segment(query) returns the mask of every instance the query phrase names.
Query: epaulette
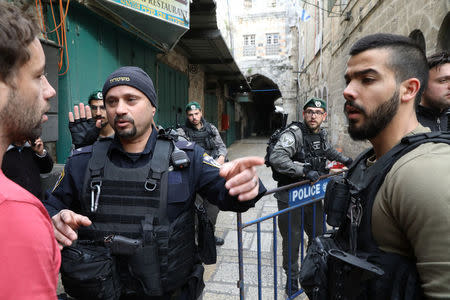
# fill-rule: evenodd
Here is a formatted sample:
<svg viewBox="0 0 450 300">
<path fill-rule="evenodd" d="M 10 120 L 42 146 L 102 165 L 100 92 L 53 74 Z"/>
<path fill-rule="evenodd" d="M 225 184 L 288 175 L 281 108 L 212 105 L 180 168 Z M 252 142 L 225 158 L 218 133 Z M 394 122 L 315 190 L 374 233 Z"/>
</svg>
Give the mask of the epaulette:
<svg viewBox="0 0 450 300">
<path fill-rule="evenodd" d="M 195 142 L 184 140 L 178 140 L 175 144 L 179 149 L 184 150 L 193 150 L 194 148 Z"/>
<path fill-rule="evenodd" d="M 93 146 L 92 145 L 88 145 L 88 146 L 81 147 L 73 150 L 71 155 L 70 156 L 70 157 L 86 153 L 91 153 L 92 151 Z"/>
</svg>

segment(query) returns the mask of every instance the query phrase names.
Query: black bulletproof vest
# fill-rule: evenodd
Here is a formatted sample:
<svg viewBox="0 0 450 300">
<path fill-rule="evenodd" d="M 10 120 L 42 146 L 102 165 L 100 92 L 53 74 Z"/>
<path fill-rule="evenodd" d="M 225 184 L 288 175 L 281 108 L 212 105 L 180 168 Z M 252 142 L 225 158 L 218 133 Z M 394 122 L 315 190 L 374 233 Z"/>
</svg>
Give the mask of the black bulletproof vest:
<svg viewBox="0 0 450 300">
<path fill-rule="evenodd" d="M 377 278 L 365 281 L 360 287 L 360 296 L 355 299 L 421 299 L 423 295 L 418 274 L 414 260 L 394 253 L 388 253 L 380 250 L 372 234 L 371 218 L 375 197 L 387 174 L 397 160 L 405 154 L 424 143 L 431 142 L 450 144 L 450 133 L 430 132 L 406 137 L 396 146 L 383 156 L 370 168 L 366 168 L 366 159 L 374 155 L 373 148 L 363 152 L 355 161 L 350 168 L 346 178 L 354 185 L 351 189 L 352 199 L 359 199 L 362 209 L 362 215 L 360 223 L 353 231 L 348 217 L 335 235 L 340 245 L 346 250 L 356 247 L 356 255 L 366 259 L 370 262 L 382 268 L 385 274 Z M 346 287 L 339 284 L 343 278 L 342 274 L 330 274 L 330 290 L 334 291 L 329 299 L 354 299 L 341 296 L 347 293 L 338 287 Z M 351 238 L 354 234 L 356 229 L 356 240 Z"/>
<path fill-rule="evenodd" d="M 304 163 L 311 163 L 313 170 L 319 171 L 319 174 L 323 175 L 327 173 L 326 166 L 326 160 L 325 153 L 326 149 L 325 132 L 322 128 L 319 133 L 313 133 L 301 122 L 297 122 L 292 124 L 297 126 L 301 129 L 303 141 L 302 146 L 293 157 L 292 160 Z M 278 185 L 281 186 L 300 181 L 303 178 L 293 178 L 278 172 L 272 168 L 273 175 L 274 179 L 278 181 Z M 292 127 L 288 127 L 285 131 L 291 131 L 295 138 L 294 130 Z"/>
<path fill-rule="evenodd" d="M 116 166 L 109 158 L 107 153 L 112 140 L 99 141 L 94 144 L 92 154 L 85 177 L 83 191 L 82 214 L 89 216 L 93 225 L 79 229 L 79 239 L 86 240 L 102 241 L 106 236 L 117 234 L 130 238 L 141 239 L 147 244 L 147 229 L 149 225 L 152 229 L 151 234 L 155 236 L 158 247 L 161 283 L 164 291 L 172 291 L 184 285 L 192 271 L 196 251 L 194 225 L 194 214 L 192 209 L 183 213 L 173 221 L 169 221 L 167 213 L 167 199 L 169 158 L 173 150 L 172 142 L 158 138 L 152 159 L 144 166 L 136 168 L 124 168 Z M 92 194 L 91 191 L 98 192 L 98 185 L 100 192 L 97 203 L 96 193 Z"/>
<path fill-rule="evenodd" d="M 215 153 L 213 153 L 215 149 L 214 138 L 214 134 L 210 123 L 202 119 L 203 128 L 199 130 L 192 128 L 190 124 L 186 124 L 183 129 L 190 140 L 196 143 L 206 150 L 207 154 L 215 158 Z"/>
</svg>

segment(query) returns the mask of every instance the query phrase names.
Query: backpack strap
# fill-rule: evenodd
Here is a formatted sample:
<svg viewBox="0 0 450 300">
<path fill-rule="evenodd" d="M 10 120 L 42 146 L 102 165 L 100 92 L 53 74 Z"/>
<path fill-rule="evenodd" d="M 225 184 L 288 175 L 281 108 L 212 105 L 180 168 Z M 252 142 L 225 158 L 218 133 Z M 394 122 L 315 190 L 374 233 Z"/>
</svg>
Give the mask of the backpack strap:
<svg viewBox="0 0 450 300">
<path fill-rule="evenodd" d="M 145 184 L 145 188 L 151 191 L 155 189 L 159 181 L 160 183 L 160 195 L 159 214 L 160 218 L 159 220 L 160 224 L 164 224 L 168 223 L 167 210 L 168 182 L 168 171 L 170 162 L 170 158 L 174 148 L 172 140 L 165 139 L 159 136 L 156 142 L 155 147 L 152 158 L 150 164 L 150 169 Z"/>
<path fill-rule="evenodd" d="M 101 193 L 102 179 L 104 173 L 103 172 L 109 148 L 112 142 L 112 138 L 107 140 L 104 140 L 95 142 L 92 147 L 92 155 L 89 161 L 88 165 L 88 169 L 90 173 L 90 178 L 88 182 L 91 194 L 90 209 L 91 213 L 95 213 L 97 211 L 99 198 Z"/>
</svg>

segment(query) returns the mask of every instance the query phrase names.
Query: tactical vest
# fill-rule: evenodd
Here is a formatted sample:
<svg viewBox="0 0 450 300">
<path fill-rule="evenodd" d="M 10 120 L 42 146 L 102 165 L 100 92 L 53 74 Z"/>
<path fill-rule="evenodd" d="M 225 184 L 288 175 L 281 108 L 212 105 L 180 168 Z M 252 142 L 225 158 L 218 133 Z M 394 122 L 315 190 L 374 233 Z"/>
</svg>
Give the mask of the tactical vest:
<svg viewBox="0 0 450 300">
<path fill-rule="evenodd" d="M 199 130 L 192 128 L 190 124 L 186 124 L 186 125 L 182 127 L 190 141 L 192 141 L 196 143 L 200 146 L 205 149 L 206 153 L 214 158 L 218 156 L 214 141 L 215 136 L 210 123 L 202 119 L 203 128 Z"/>
<path fill-rule="evenodd" d="M 373 148 L 363 152 L 355 161 L 350 168 L 346 177 L 351 183 L 350 191 L 351 199 L 348 205 L 348 213 L 335 236 L 336 241 L 344 251 L 354 253 L 358 256 L 379 267 L 384 271 L 384 275 L 367 280 L 353 268 L 334 260 L 329 265 L 329 299 L 423 299 L 423 294 L 415 261 L 407 257 L 393 253 L 388 253 L 380 250 L 373 236 L 371 219 L 372 215 L 372 210 L 376 195 L 386 176 L 396 161 L 405 154 L 424 143 L 430 142 L 450 144 L 450 133 L 431 132 L 403 138 L 400 144 L 396 146 L 383 156 L 366 171 L 366 160 L 374 154 Z M 351 273 L 359 274 L 358 279 L 362 282 L 355 281 L 355 277 L 351 278 Z M 353 221 L 348 217 L 353 215 Z"/>
<path fill-rule="evenodd" d="M 143 283 L 145 295 L 158 296 L 169 291 L 174 291 L 185 284 L 192 272 L 196 253 L 193 210 L 189 210 L 183 213 L 173 221 L 169 221 L 167 213 L 167 201 L 169 158 L 173 150 L 172 141 L 157 139 L 152 159 L 144 166 L 136 168 L 124 168 L 116 166 L 109 158 L 107 153 L 112 140 L 100 141 L 95 143 L 84 181 L 81 213 L 89 216 L 92 221 L 92 226 L 79 228 L 79 240 L 103 241 L 106 237 L 117 234 L 125 237 L 142 240 L 144 244 L 139 253 L 133 256 L 134 261 L 150 262 L 149 260 L 156 259 L 155 263 L 159 264 L 159 276 L 154 274 L 149 275 L 143 263 L 142 269 L 137 268 L 133 273 L 154 276 L 153 280 L 160 280 L 160 287 L 155 287 L 148 283 L 145 278 L 136 278 L 139 282 Z M 117 259 L 123 265 L 128 263 L 127 258 L 119 255 Z"/>
<path fill-rule="evenodd" d="M 302 147 L 296 152 L 292 158 L 292 160 L 304 163 L 309 163 L 312 165 L 312 169 L 318 171 L 320 175 L 327 174 L 325 151 L 327 150 L 326 135 L 326 130 L 320 129 L 319 133 L 312 133 L 307 126 L 301 122 L 297 122 L 286 128 L 285 132 L 290 131 L 296 139 L 295 131 L 300 129 L 302 133 Z M 285 185 L 296 182 L 297 182 L 303 178 L 294 178 L 280 173 L 272 167 L 273 177 L 279 184 L 279 186 Z"/>
</svg>

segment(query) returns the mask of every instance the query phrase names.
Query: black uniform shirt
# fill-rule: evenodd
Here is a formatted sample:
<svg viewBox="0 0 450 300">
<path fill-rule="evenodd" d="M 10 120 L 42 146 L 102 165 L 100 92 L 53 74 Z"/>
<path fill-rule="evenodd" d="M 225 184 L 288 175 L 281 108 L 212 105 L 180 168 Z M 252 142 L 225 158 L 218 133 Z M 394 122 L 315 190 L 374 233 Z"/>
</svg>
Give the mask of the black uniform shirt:
<svg viewBox="0 0 450 300">
<path fill-rule="evenodd" d="M 230 196 L 225 186 L 225 179 L 219 176 L 219 167 L 211 157 L 206 154 L 202 148 L 190 141 L 180 141 L 176 143 L 178 148 L 185 151 L 190 159 L 190 167 L 180 170 L 173 170 L 169 172 L 168 183 L 168 217 L 171 222 L 185 210 L 191 208 L 194 202 L 195 194 L 198 193 L 210 202 L 217 205 L 222 210 L 236 211 L 243 212 L 254 206 L 256 201 L 267 191 L 261 181 L 258 196 L 251 201 L 239 202 L 236 197 Z M 92 154 L 92 146 L 87 146 L 75 150 L 68 160 L 57 184 L 44 204 L 51 217 L 63 209 L 70 209 L 78 213 L 82 197 L 82 189 L 87 166 Z M 139 154 L 126 153 L 117 137 L 113 141 L 107 154 L 112 162 L 118 166 L 126 168 L 135 168 L 145 165 L 152 156 L 157 136 L 156 130 L 153 130 L 143 152 Z"/>
</svg>

